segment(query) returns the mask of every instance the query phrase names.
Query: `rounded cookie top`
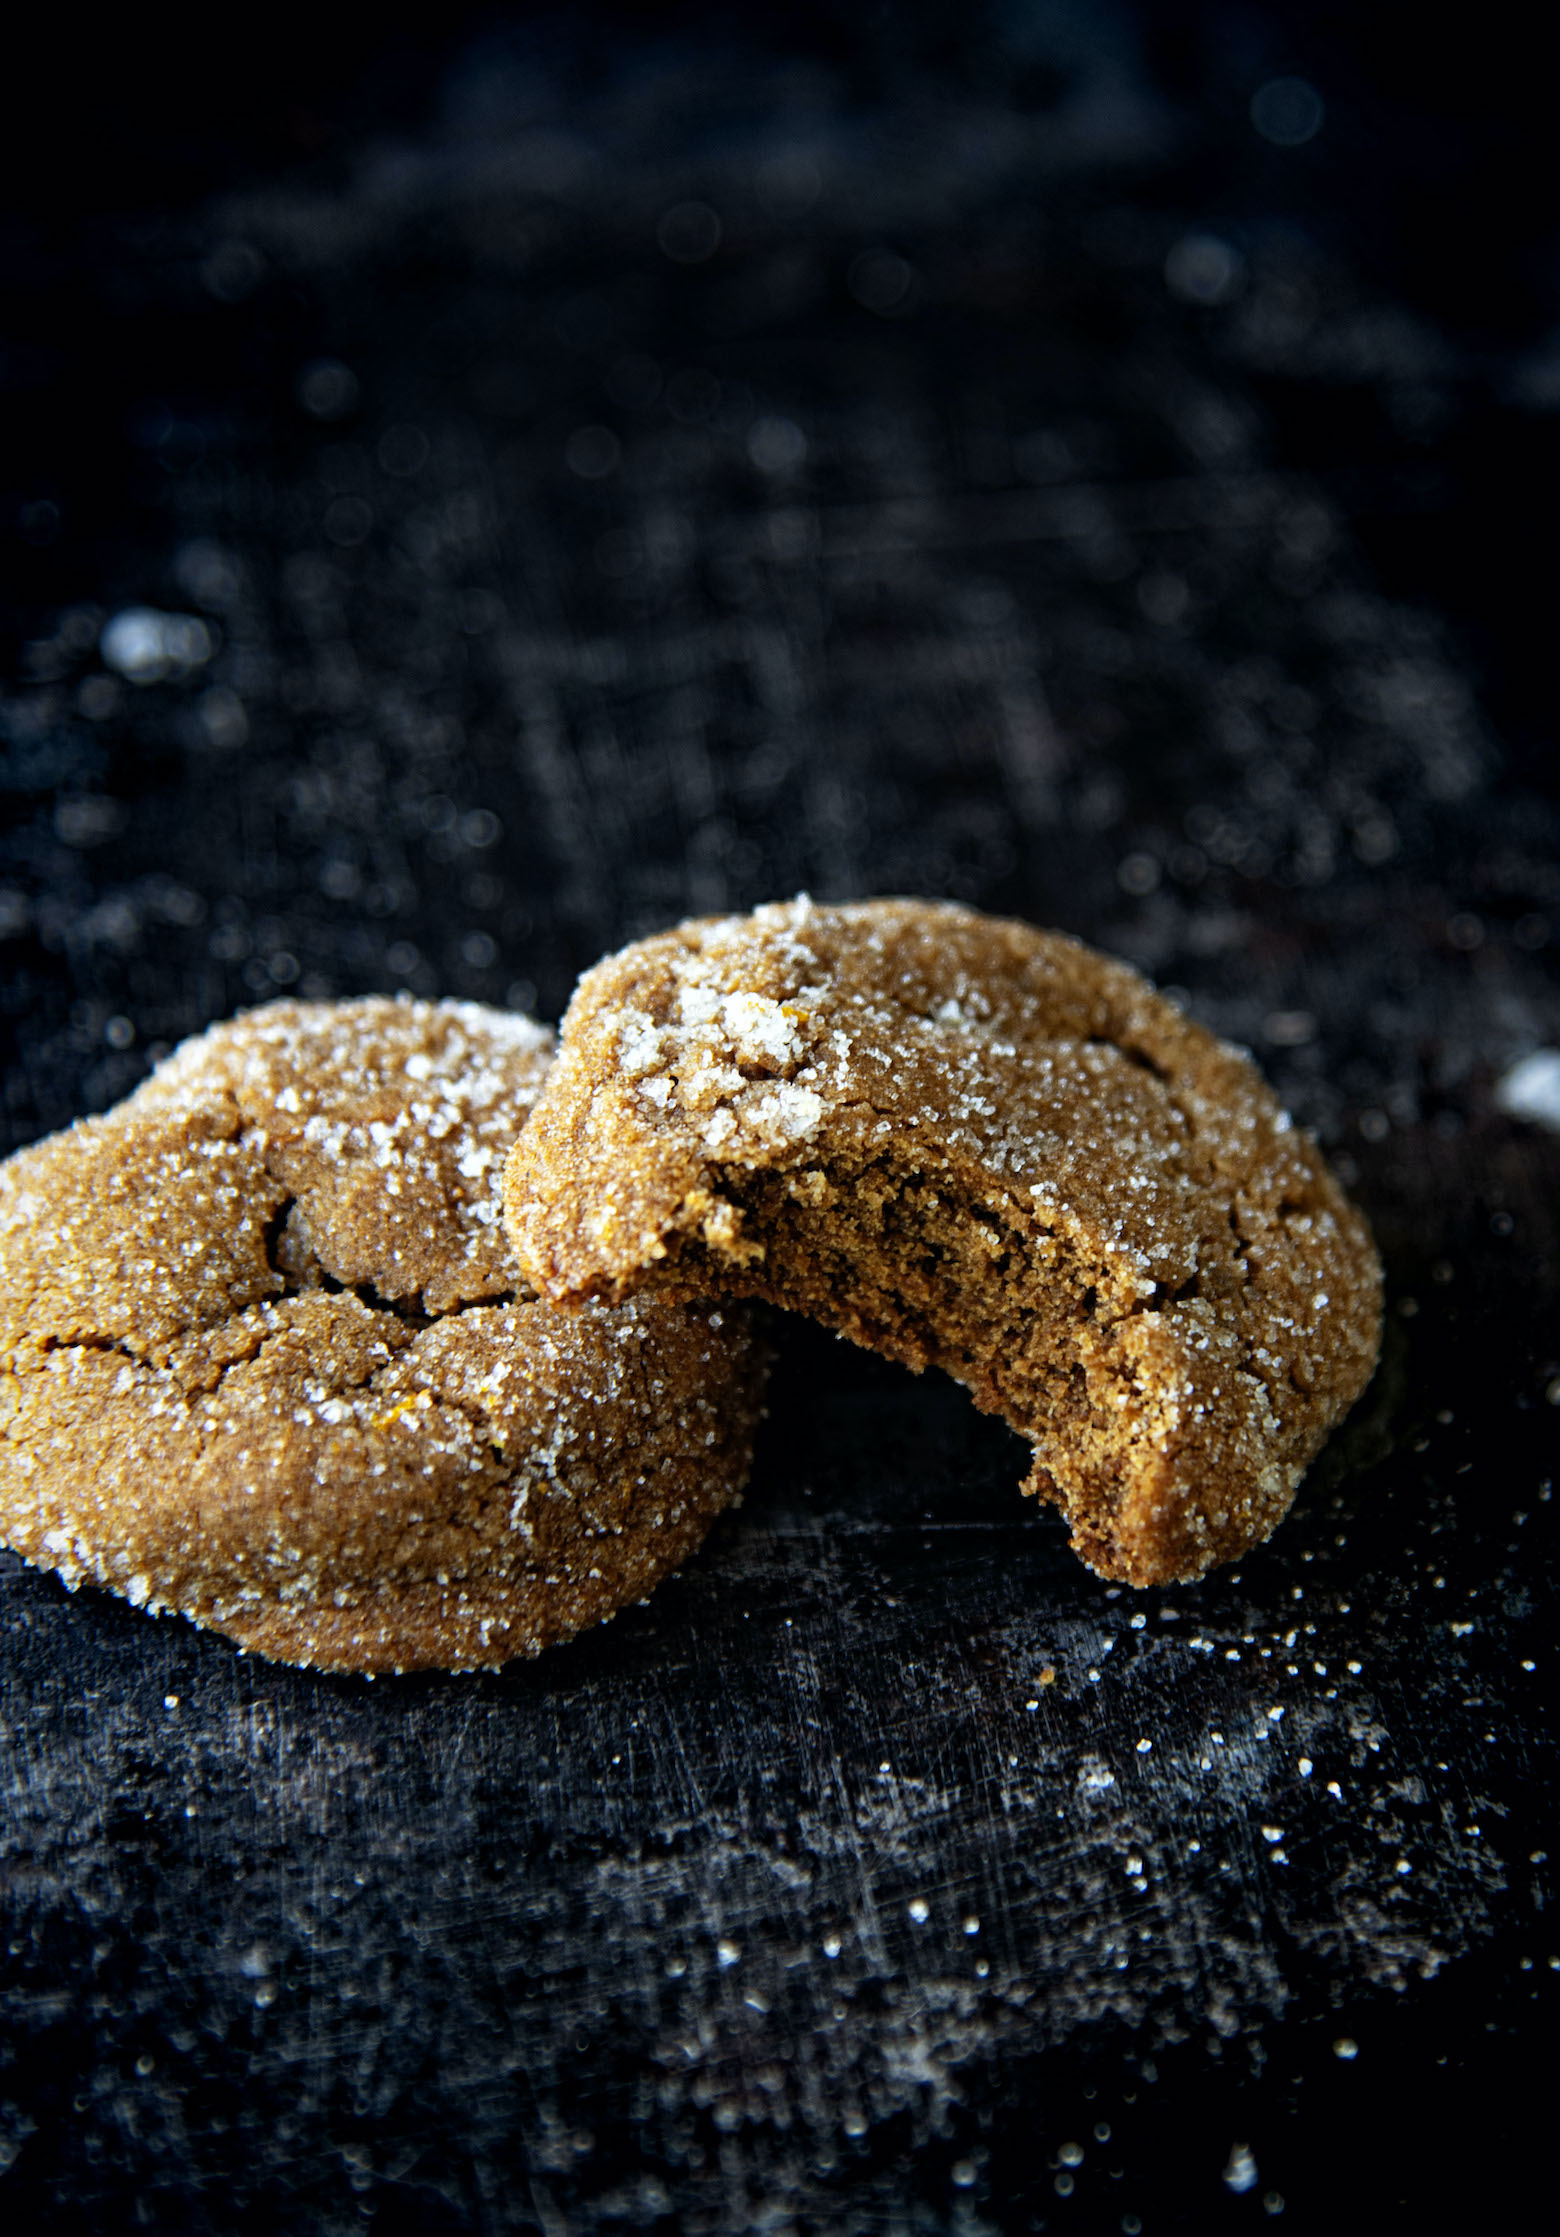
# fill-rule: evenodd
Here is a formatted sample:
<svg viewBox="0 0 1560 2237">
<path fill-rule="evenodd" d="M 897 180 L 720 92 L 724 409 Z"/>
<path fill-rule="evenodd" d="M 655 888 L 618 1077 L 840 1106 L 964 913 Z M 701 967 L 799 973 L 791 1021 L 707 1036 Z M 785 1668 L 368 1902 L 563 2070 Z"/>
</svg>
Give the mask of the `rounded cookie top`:
<svg viewBox="0 0 1560 2237">
<path fill-rule="evenodd" d="M 475 1004 L 368 998 L 342 1003 L 277 1002 L 218 1026 L 179 1047 L 129 1099 L 127 1113 L 192 1111 L 217 1099 L 230 1102 L 273 1177 L 287 1184 L 289 1202 L 275 1251 L 282 1271 L 307 1281 L 314 1262 L 345 1286 L 372 1285 L 385 1299 L 437 1313 L 511 1291 L 517 1278 L 501 1222 L 501 1168 L 515 1129 L 538 1095 L 554 1055 L 554 1036 L 528 1017 Z"/>
<path fill-rule="evenodd" d="M 1293 1128 L 1248 1059 L 1185 1018 L 1133 972 L 1067 938 L 952 906 L 899 900 L 817 908 L 804 901 L 686 925 L 625 950 L 584 977 L 564 1024 L 560 1058 L 505 1173 L 506 1212 L 521 1266 L 547 1295 L 623 1295 L 642 1286 L 755 1295 L 794 1306 L 911 1365 L 943 1364 L 1035 1443 L 1034 1488 L 1065 1506 L 1080 1552 L 1107 1573 L 1146 1583 L 1199 1572 L 1269 1532 L 1322 1439 L 1369 1378 L 1379 1331 L 1379 1271 L 1369 1235 L 1309 1140 Z"/>
<path fill-rule="evenodd" d="M 122 1106 L 19 1154 L 0 1172 L 0 1537 L 33 1561 L 192 1617 L 278 1658 L 349 1670 L 493 1664 L 561 1638 L 641 1595 L 697 1542 L 745 1477 L 759 1375 L 742 1318 L 654 1301 L 567 1316 L 534 1299 L 513 1265 L 498 1212 L 498 1160 L 546 1077 L 552 1037 L 529 1021 L 473 1005 L 370 1001 L 270 1006 L 185 1044 Z"/>
</svg>

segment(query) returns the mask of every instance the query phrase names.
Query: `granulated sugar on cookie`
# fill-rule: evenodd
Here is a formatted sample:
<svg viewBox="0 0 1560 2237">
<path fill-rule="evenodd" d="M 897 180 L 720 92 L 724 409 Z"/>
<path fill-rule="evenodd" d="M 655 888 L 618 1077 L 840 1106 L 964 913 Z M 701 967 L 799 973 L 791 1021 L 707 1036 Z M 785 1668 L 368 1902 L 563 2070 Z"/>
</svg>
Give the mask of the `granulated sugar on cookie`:
<svg viewBox="0 0 1560 2237">
<path fill-rule="evenodd" d="M 380 1000 L 275 1004 L 188 1042 L 117 1109 L 36 1145 L 0 1166 L 0 1540 L 70 1582 L 98 1582 L 153 1610 L 177 1610 L 273 1658 L 346 1671 L 494 1665 L 560 1640 L 642 1596 L 692 1550 L 744 1481 L 764 1374 L 741 1313 L 651 1299 L 569 1315 L 534 1299 L 514 1267 L 499 1213 L 500 1161 L 549 1070 L 552 1037 L 530 1021 L 477 1006 Z"/>
<path fill-rule="evenodd" d="M 561 1054 L 505 1172 L 507 1218 L 523 1270 L 550 1297 L 751 1296 L 796 1309 L 911 1367 L 943 1366 L 1034 1444 L 1029 1489 L 1063 1508 L 1079 1554 L 1102 1574 L 1140 1584 L 1195 1577 L 1271 1533 L 1320 1444 L 1370 1380 L 1380 1338 L 1380 1271 L 1368 1228 L 1246 1058 L 1185 1018 L 1133 972 L 1067 938 L 951 906 L 897 900 L 818 908 L 805 901 L 685 925 L 609 957 L 582 980 L 562 1029 Z"/>
</svg>

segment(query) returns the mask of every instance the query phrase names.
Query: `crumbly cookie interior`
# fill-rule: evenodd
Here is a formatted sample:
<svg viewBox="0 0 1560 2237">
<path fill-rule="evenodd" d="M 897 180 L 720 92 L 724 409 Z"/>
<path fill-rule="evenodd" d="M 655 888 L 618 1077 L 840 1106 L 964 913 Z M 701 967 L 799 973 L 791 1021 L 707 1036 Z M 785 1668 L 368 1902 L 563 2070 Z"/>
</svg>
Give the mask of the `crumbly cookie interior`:
<svg viewBox="0 0 1560 2237">
<path fill-rule="evenodd" d="M 1065 1508 L 1079 1552 L 1102 1573 L 1144 1583 L 1196 1575 L 1271 1531 L 1323 1437 L 1367 1381 L 1378 1341 L 1379 1276 L 1370 1240 L 1311 1144 L 1292 1127 L 1248 1062 L 1178 1015 L 1133 974 L 1058 937 L 927 904 L 879 903 L 840 909 L 778 909 L 685 927 L 612 958 L 584 981 L 564 1027 L 562 1058 L 508 1167 L 507 1210 L 523 1266 L 554 1296 L 660 1291 L 766 1297 L 912 1366 L 943 1365 L 1033 1443 L 1029 1488 Z"/>
<path fill-rule="evenodd" d="M 1083 1237 L 1043 1226 L 1020 1206 L 968 1195 L 947 1174 L 883 1157 L 864 1164 L 842 1158 L 796 1175 L 724 1174 L 716 1229 L 762 1242 L 763 1258 L 723 1248 L 700 1227 L 668 1238 L 666 1256 L 645 1271 L 646 1284 L 659 1293 L 756 1297 L 806 1313 L 856 1342 L 915 1369 L 940 1366 L 969 1388 L 978 1403 L 1030 1436 L 1035 1461 L 1025 1487 L 1067 1513 L 1077 1551 L 1101 1574 L 1143 1584 L 1199 1574 L 1271 1531 L 1285 1510 L 1313 1444 L 1303 1436 L 1280 1462 L 1285 1426 L 1243 1347 L 1229 1338 L 1195 1274 L 1178 1291 L 1121 1299 L 1104 1255 Z M 1189 1461 L 1202 1475 L 1203 1498 L 1182 1498 L 1177 1480 Z M 1014 1277 L 1016 1266 L 1045 1269 L 1040 1303 Z M 1222 1410 L 1224 1435 L 1207 1434 L 1208 1401 Z M 1194 1457 L 1181 1434 L 1188 1411 L 1199 1429 Z M 1233 1231 L 1228 1279 L 1242 1280 Z"/>
</svg>

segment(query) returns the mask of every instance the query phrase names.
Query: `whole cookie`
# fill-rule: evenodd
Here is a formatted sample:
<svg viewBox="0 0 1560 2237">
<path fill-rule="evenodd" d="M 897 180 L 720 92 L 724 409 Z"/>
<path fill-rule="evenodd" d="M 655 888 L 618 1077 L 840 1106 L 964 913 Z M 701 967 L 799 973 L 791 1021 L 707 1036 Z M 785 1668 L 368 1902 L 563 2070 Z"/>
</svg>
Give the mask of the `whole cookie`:
<svg viewBox="0 0 1560 2237">
<path fill-rule="evenodd" d="M 0 1168 L 0 1540 L 74 1584 L 89 1578 L 157 1611 L 174 1609 L 278 1660 L 352 1671 L 495 1665 L 563 1638 L 640 1597 L 692 1550 L 744 1481 L 763 1374 L 742 1315 L 648 1299 L 569 1315 L 535 1299 L 516 1273 L 499 1214 L 501 1156 L 547 1075 L 553 1043 L 540 1026 L 477 1005 L 376 1001 L 275 1004 L 185 1043 L 125 1104 L 24 1151 Z"/>
<path fill-rule="evenodd" d="M 1380 1269 L 1366 1225 L 1245 1057 L 1184 1018 L 1134 973 L 1067 938 L 956 907 L 898 900 L 819 908 L 803 901 L 690 924 L 627 948 L 585 975 L 563 1025 L 560 1057 L 505 1172 L 506 1213 L 523 1270 L 560 1301 L 637 1291 L 758 1297 L 798 1310 L 909 1366 L 942 1365 L 1034 1444 L 1029 1489 L 1063 1507 L 1079 1554 L 1102 1574 L 1140 1584 L 1195 1577 L 1268 1535 L 1286 1510 L 1305 1467 L 1371 1376 L 1380 1337 Z"/>
</svg>

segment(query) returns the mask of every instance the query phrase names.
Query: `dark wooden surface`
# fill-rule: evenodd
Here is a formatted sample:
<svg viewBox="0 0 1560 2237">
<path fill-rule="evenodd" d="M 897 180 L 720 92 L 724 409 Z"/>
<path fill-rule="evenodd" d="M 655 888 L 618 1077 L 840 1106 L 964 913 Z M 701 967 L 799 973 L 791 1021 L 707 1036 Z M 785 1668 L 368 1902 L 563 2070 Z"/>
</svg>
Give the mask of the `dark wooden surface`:
<svg viewBox="0 0 1560 2237">
<path fill-rule="evenodd" d="M 560 1010 L 575 973 L 609 944 L 679 915 L 788 893 L 940 892 L 1066 927 L 1130 957 L 1256 1055 L 1359 1192 L 1389 1264 L 1383 1370 L 1271 1547 L 1200 1587 L 1144 1595 L 1102 1587 L 1018 1491 L 1020 1447 L 957 1393 L 777 1323 L 778 1370 L 752 1491 L 681 1577 L 599 1635 L 497 1677 L 349 1684 L 279 1669 L 2 1560 L 0 2150 L 15 2226 L 70 2230 L 1201 2230 L 1279 2216 L 1303 2228 L 1518 2188 L 1560 1979 L 1550 1913 L 1558 1137 L 1498 1109 L 1496 1083 L 1560 1030 L 1551 963 L 1560 896 L 1551 777 L 1518 667 L 1470 668 L 1491 599 L 1473 562 L 1428 603 L 1398 547 L 1443 533 L 1456 441 L 1543 445 L 1541 358 L 1520 335 L 1476 350 L 1293 223 L 1294 178 L 1240 156 L 1243 110 L 1204 143 L 1147 64 L 1082 33 L 1042 74 L 862 83 L 834 65 L 683 43 L 596 61 L 528 36 L 467 49 L 416 130 L 280 169 L 213 205 L 101 215 L 20 270 L 18 303 L 54 356 L 44 391 L 8 365 L 38 439 L 11 477 L 17 651 L 3 706 L 5 1122 L 12 1146 L 128 1090 L 160 1047 L 246 1001 L 404 986 Z M 99 650 L 103 624 L 136 604 L 204 620 L 181 671 L 129 680 Z M 1186 299 L 1186 240 L 1212 233 L 1231 251 L 1219 301 Z M 1236 166 L 1216 211 L 1196 151 Z"/>
</svg>

